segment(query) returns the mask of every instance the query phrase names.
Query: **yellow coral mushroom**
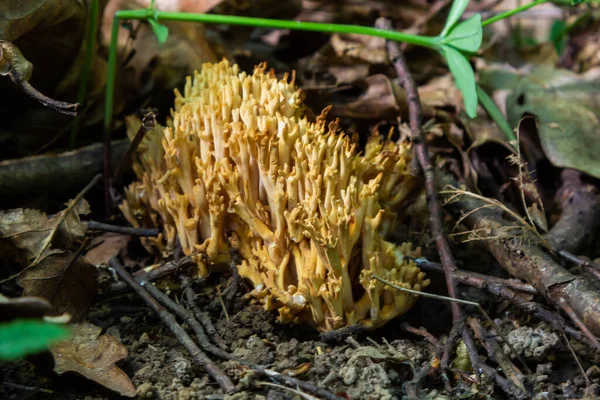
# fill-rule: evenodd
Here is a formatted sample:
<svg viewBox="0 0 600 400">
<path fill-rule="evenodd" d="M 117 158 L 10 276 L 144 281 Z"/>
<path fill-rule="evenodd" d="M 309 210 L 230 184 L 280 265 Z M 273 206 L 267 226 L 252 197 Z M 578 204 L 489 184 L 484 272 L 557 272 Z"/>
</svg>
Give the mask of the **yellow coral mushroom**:
<svg viewBox="0 0 600 400">
<path fill-rule="evenodd" d="M 392 289 L 370 277 L 374 274 L 407 288 L 421 291 L 429 282 L 416 265 L 404 257 L 419 255 L 408 243 L 398 246 L 384 239 L 395 227 L 398 212 L 405 207 L 417 184 L 409 172 L 410 147 L 372 135 L 362 155 L 336 124 L 325 122 L 326 110 L 312 122 L 307 118 L 302 93 L 287 76 L 280 80 L 262 64 L 250 76 L 236 66 L 223 61 L 217 64 L 204 64 L 200 73 L 188 78 L 183 95 L 175 89 L 175 109 L 168 127 L 158 127 L 149 133 L 139 149 L 139 163 L 134 167 L 139 180 L 128 187 L 121 209 L 133 226 L 159 226 L 163 232 L 151 245 L 168 254 L 178 243 L 186 254 L 195 256 L 201 275 L 229 261 L 229 251 L 225 236 L 230 230 L 237 233 L 242 261 L 238 268 L 240 275 L 250 281 L 254 288 L 252 295 L 270 309 L 278 309 L 281 322 L 310 322 L 323 331 L 359 323 L 369 327 L 377 327 L 410 309 L 416 300 L 414 295 Z M 128 122 L 130 133 L 137 130 L 140 122 L 132 117 Z"/>
</svg>

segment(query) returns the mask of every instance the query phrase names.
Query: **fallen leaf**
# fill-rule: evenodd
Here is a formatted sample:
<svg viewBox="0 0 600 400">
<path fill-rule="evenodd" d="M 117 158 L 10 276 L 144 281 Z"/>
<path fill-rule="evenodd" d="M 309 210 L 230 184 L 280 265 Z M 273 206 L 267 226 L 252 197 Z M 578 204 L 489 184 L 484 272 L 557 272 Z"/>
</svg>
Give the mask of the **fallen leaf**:
<svg viewBox="0 0 600 400">
<path fill-rule="evenodd" d="M 89 244 L 90 250 L 85 253 L 84 258 L 91 264 L 97 266 L 108 263 L 111 258 L 120 254 L 120 252 L 126 248 L 132 236 L 114 233 L 106 233 L 92 239 Z"/>
<path fill-rule="evenodd" d="M 398 106 L 396 101 L 395 90 L 392 82 L 384 74 L 377 74 L 365 78 L 366 89 L 356 98 L 351 99 L 348 103 L 334 103 L 332 107 L 332 114 L 336 116 L 343 117 L 369 119 L 379 120 L 380 119 L 395 119 L 398 115 Z"/>
<path fill-rule="evenodd" d="M 347 57 L 364 61 L 370 64 L 382 64 L 387 63 L 388 59 L 387 51 L 385 45 L 385 39 L 374 37 L 346 34 L 348 35 L 332 34 L 330 41 L 331 45 L 335 53 L 338 57 Z"/>
<path fill-rule="evenodd" d="M 49 344 L 66 338 L 69 334 L 69 329 L 65 326 L 39 320 L 31 320 L 20 319 L 7 323 L 0 324 L 0 360 L 13 360 L 17 359 L 46 350 Z"/>
<path fill-rule="evenodd" d="M 33 73 L 30 82 L 40 92 L 54 99 L 72 102 L 76 101 L 87 47 L 86 33 L 89 23 L 88 18 L 91 1 L 71 0 L 14 0 L 0 2 L 0 40 L 12 41 L 33 65 Z M 28 154 L 49 142 L 53 135 L 64 131 L 69 119 L 40 104 L 32 103 L 32 100 L 7 78 L 0 82 L 0 91 L 3 95 L 0 99 L 0 118 L 11 121 L 11 140 L 0 150 L 6 158 Z M 99 121 L 104 108 L 101 100 L 105 85 L 107 63 L 105 49 L 96 46 L 93 55 L 93 60 L 87 93 L 89 101 L 80 118 L 82 126 Z M 122 107 L 121 103 L 122 93 L 115 95 L 116 107 Z M 100 13 L 107 0 L 100 0 Z"/>
<path fill-rule="evenodd" d="M 24 253 L 25 257 L 29 263 L 20 267 L 26 268 L 30 263 L 39 261 L 46 253 L 50 252 L 52 247 L 63 249 L 73 249 L 77 243 L 82 241 L 88 226 L 80 221 L 79 215 L 89 213 L 89 206 L 86 201 L 82 199 L 73 210 L 63 217 L 64 211 L 50 218 L 39 210 L 27 209 L 14 209 L 0 212 L 0 240 Z"/>
<path fill-rule="evenodd" d="M 576 169 L 587 173 L 595 177 L 600 177 L 600 135 L 597 129 L 600 123 L 600 68 L 595 68 L 581 75 L 568 71 L 546 66 L 535 69 L 529 73 L 511 70 L 496 66 L 480 71 L 480 79 L 487 85 L 495 89 L 511 88 L 512 92 L 506 99 L 507 116 L 511 127 L 516 127 L 523 116 L 528 114 L 537 117 L 540 140 L 546 156 L 555 166 Z"/>
<path fill-rule="evenodd" d="M 107 334 L 101 335 L 102 329 L 92 324 L 86 323 L 72 325 L 72 335 L 68 340 L 52 345 L 50 349 L 55 361 L 54 371 L 59 374 L 67 372 L 75 372 L 102 385 L 107 388 L 127 397 L 134 397 L 136 393 L 135 387 L 129 378 L 115 363 L 127 357 L 129 351 L 114 337 Z"/>
<path fill-rule="evenodd" d="M 24 289 L 23 296 L 38 296 L 48 300 L 52 305 L 54 315 L 68 313 L 75 322 L 83 319 L 97 291 L 96 268 L 90 264 L 82 257 L 70 251 L 56 251 L 41 258 L 40 262 L 24 270 L 17 279 L 17 283 Z"/>
</svg>

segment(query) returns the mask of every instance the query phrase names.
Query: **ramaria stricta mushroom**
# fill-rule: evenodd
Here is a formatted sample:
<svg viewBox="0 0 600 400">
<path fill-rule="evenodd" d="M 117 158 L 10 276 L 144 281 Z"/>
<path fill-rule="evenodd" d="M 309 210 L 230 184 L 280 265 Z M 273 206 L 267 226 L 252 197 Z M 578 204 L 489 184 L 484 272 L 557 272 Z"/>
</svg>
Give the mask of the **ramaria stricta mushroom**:
<svg viewBox="0 0 600 400">
<path fill-rule="evenodd" d="M 178 245 L 197 262 L 199 274 L 204 275 L 231 261 L 227 233 L 235 232 L 242 261 L 238 266 L 239 274 L 254 286 L 251 295 L 269 310 L 278 309 L 280 322 L 309 322 L 323 332 L 354 324 L 374 328 L 409 310 L 416 301 L 415 295 L 393 289 L 372 278 L 373 274 L 407 288 L 420 291 L 430 282 L 409 257 L 419 256 L 419 252 L 406 243 L 399 246 L 384 239 L 395 229 L 399 213 L 404 210 L 419 183 L 409 172 L 410 146 L 372 135 L 362 153 L 350 139 L 340 131 L 337 124 L 325 122 L 326 110 L 312 122 L 308 119 L 302 93 L 286 75 L 281 81 L 262 64 L 250 76 L 236 66 L 223 61 L 217 64 L 206 64 L 187 81 L 183 95 L 175 89 L 175 108 L 167 127 L 158 127 L 149 132 L 138 150 L 139 159 L 134 168 L 139 180 L 128 186 L 121 210 L 133 226 L 158 227 L 162 232 L 150 245 L 167 255 Z M 140 127 L 139 119 L 130 117 L 127 130 L 132 134 Z"/>
</svg>

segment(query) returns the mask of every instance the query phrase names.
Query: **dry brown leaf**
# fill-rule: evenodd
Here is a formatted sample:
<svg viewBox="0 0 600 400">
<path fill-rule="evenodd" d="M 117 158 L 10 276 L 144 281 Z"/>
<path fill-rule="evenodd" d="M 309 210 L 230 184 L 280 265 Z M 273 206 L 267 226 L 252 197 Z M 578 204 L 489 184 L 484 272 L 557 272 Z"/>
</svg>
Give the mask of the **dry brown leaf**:
<svg viewBox="0 0 600 400">
<path fill-rule="evenodd" d="M 136 393 L 135 387 L 129 378 L 115 363 L 127 357 L 128 351 L 116 338 L 110 335 L 101 335 L 102 328 L 88 323 L 72 325 L 72 336 L 67 340 L 49 347 L 55 361 L 54 371 L 59 374 L 67 372 L 75 372 L 102 385 L 107 388 L 127 397 L 134 397 Z"/>
<path fill-rule="evenodd" d="M 190 75 L 205 62 L 216 62 L 222 54 L 216 55 L 212 46 L 205 38 L 205 30 L 204 25 L 182 22 L 165 21 L 161 22 L 168 27 L 169 33 L 166 44 L 160 45 L 151 27 L 147 24 L 136 21 L 131 21 L 131 30 L 125 29 L 120 29 L 118 39 L 118 52 L 125 55 L 128 60 L 122 69 L 122 80 L 118 86 L 122 88 L 125 99 L 133 101 L 137 98 L 151 96 L 156 99 L 171 98 L 172 88 L 179 86 L 183 83 L 186 76 Z M 104 10 L 101 32 L 101 40 L 106 47 L 110 44 L 112 29 L 112 23 L 115 11 L 128 9 L 145 8 L 144 1 L 122 0 L 110 0 Z M 172 9 L 168 6 L 157 4 L 159 9 Z M 154 100 L 153 105 L 159 107 L 160 103 Z"/>
<path fill-rule="evenodd" d="M 15 44 L 33 65 L 33 74 L 29 82 L 42 93 L 57 100 L 72 102 L 77 101 L 77 97 L 87 44 L 86 33 L 88 26 L 88 7 L 92 1 L 70 0 L 34 0 L 16 1 L 0 1 L 0 40 L 7 40 Z M 54 111 L 34 102 L 7 78 L 0 82 L 0 91 L 3 95 L 0 99 L 0 117 L 10 118 L 12 136 L 4 148 L 0 148 L 6 158 L 24 154 L 29 154 L 47 144 L 52 136 L 65 130 L 67 118 Z M 96 45 L 88 88 L 88 96 L 91 100 L 80 118 L 82 125 L 99 121 L 102 116 L 103 104 L 101 100 L 105 85 L 106 69 L 107 63 L 104 49 Z M 121 107 L 122 94 L 116 94 L 115 98 L 117 108 Z M 100 0 L 100 11 L 107 0 Z"/>
<path fill-rule="evenodd" d="M 90 250 L 85 253 L 84 258 L 91 264 L 97 266 L 103 264 L 107 264 L 110 259 L 111 258 L 117 255 L 126 248 L 132 236 L 114 233 L 106 233 L 96 237 L 90 241 Z"/>
<path fill-rule="evenodd" d="M 25 265 L 20 265 L 21 269 L 26 267 L 31 263 L 39 261 L 44 256 L 52 252 L 51 248 L 68 249 L 74 249 L 83 239 L 87 230 L 87 225 L 81 222 L 79 215 L 90 213 L 89 205 L 83 198 L 73 209 L 63 217 L 64 211 L 50 218 L 39 210 L 27 209 L 14 209 L 0 212 L 0 241 L 4 248 L 12 247 L 23 254 L 23 260 L 19 257 L 15 259 L 23 261 L 27 260 Z"/>
<path fill-rule="evenodd" d="M 38 296 L 48 300 L 52 305 L 54 316 L 66 313 L 70 314 L 75 322 L 83 319 L 97 291 L 96 268 L 87 262 L 84 258 L 69 251 L 56 251 L 41 259 L 40 262 L 26 269 L 18 276 L 17 283 L 24 289 L 23 296 Z"/>
<path fill-rule="evenodd" d="M 333 104 L 332 108 L 332 112 L 335 116 L 342 117 L 369 119 L 395 119 L 398 115 L 398 109 L 393 84 L 384 74 L 376 74 L 366 78 L 366 90 L 362 93 L 354 100 L 345 104 Z"/>
<path fill-rule="evenodd" d="M 330 39 L 330 43 L 336 55 L 341 58 L 341 57 L 361 60 L 370 64 L 384 64 L 388 62 L 388 57 L 385 45 L 385 39 L 358 35 L 347 35 L 333 34 Z"/>
</svg>

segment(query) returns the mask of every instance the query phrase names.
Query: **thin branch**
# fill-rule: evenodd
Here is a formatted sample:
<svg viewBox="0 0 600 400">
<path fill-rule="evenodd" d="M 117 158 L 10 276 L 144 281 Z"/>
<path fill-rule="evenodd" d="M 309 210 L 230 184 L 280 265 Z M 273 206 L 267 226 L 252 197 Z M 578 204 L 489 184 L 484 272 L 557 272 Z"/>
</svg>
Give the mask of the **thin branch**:
<svg viewBox="0 0 600 400">
<path fill-rule="evenodd" d="M 133 273 L 133 277 L 136 278 L 143 276 L 146 282 L 150 282 L 169 275 L 188 265 L 193 265 L 191 257 L 185 257 L 178 261 L 170 261 L 158 267 L 142 269 Z M 129 287 L 125 282 L 119 281 L 111 284 L 105 291 L 106 294 L 116 294 L 125 290 Z"/>
<path fill-rule="evenodd" d="M 254 369 L 260 369 L 264 367 L 243 360 L 212 344 L 206 335 L 203 328 L 191 312 L 187 310 L 181 305 L 176 303 L 158 288 L 150 283 L 145 282 L 143 278 L 138 278 L 137 281 L 144 285 L 146 289 L 153 297 L 183 320 L 194 332 L 199 346 L 205 351 L 223 359 L 234 361 L 244 365 L 249 366 Z"/>
<path fill-rule="evenodd" d="M 558 305 L 569 317 L 575 324 L 585 335 L 591 343 L 596 349 L 600 351 L 600 342 L 598 339 L 589 329 L 577 314 L 571 306 L 565 299 L 561 297 L 558 301 Z"/>
<path fill-rule="evenodd" d="M 45 106 L 66 115 L 76 116 L 80 104 L 76 103 L 71 103 L 55 100 L 41 93 L 30 84 L 29 80 L 33 72 L 33 66 L 23 55 L 16 45 L 6 40 L 0 40 L 0 75 L 8 75 L 13 82 L 22 89 L 25 93 Z"/>
<path fill-rule="evenodd" d="M 120 184 L 123 173 L 130 165 L 136 150 L 148 131 L 152 130 L 156 125 L 156 117 L 154 112 L 150 111 L 143 117 L 141 125 L 114 174 L 112 184 L 116 185 Z"/>
<path fill-rule="evenodd" d="M 595 279 L 600 280 L 600 269 L 594 266 L 594 264 L 587 260 L 582 259 L 569 252 L 565 250 L 560 250 L 559 255 L 566 260 L 584 269 L 588 273 L 594 277 Z"/>
<path fill-rule="evenodd" d="M 225 342 L 221 337 L 212 322 L 208 314 L 200 309 L 195 302 L 196 295 L 192 288 L 191 279 L 187 276 L 182 276 L 181 280 L 184 288 L 185 288 L 183 292 L 186 297 L 187 304 L 197 319 L 203 326 L 207 333 L 212 339 L 215 344 L 224 350 L 227 350 L 227 346 Z"/>
<path fill-rule="evenodd" d="M 45 250 L 49 248 L 61 224 L 65 221 L 68 216 L 79 203 L 84 196 L 97 184 L 102 177 L 102 175 L 98 174 L 86 186 L 69 204 L 67 208 L 58 214 L 56 221 L 50 233 L 46 239 L 41 249 L 37 255 L 35 259 L 31 264 L 32 265 L 36 264 L 40 259 Z"/>
<path fill-rule="evenodd" d="M 476 287 L 485 289 L 485 286 L 489 283 L 493 283 L 510 288 L 511 289 L 520 292 L 534 295 L 538 294 L 537 290 L 531 285 L 520 280 L 516 279 L 505 279 L 473 272 L 462 270 L 457 270 L 455 275 L 457 280 L 461 283 Z M 443 272 L 442 266 L 438 263 L 432 262 L 424 258 L 413 259 L 420 269 L 427 272 Z"/>
<path fill-rule="evenodd" d="M 457 282 L 455 276 L 457 268 L 450 246 L 443 230 L 442 221 L 442 210 L 437 189 L 437 181 L 435 171 L 429 155 L 427 144 L 422 131 L 422 111 L 420 99 L 416 84 L 407 66 L 406 61 L 398 43 L 393 41 L 386 41 L 389 58 L 394 66 L 402 86 L 406 92 L 409 111 L 409 122 L 412 142 L 414 146 L 414 151 L 424 175 L 425 181 L 426 196 L 430 214 L 429 223 L 440 257 L 445 276 L 448 293 L 451 298 L 458 299 Z M 464 318 L 458 303 L 452 301 L 451 305 L 453 324 L 461 324 Z M 391 22 L 383 18 L 379 18 L 376 23 L 377 28 L 392 30 Z"/>
<path fill-rule="evenodd" d="M 207 372 L 220 386 L 226 393 L 233 393 L 235 390 L 235 386 L 229 377 L 202 351 L 185 331 L 177 322 L 174 316 L 170 313 L 153 298 L 144 287 L 134 279 L 114 257 L 109 262 L 110 267 L 114 269 L 120 278 L 128 284 L 153 310 L 167 326 L 188 351 L 196 362 L 207 371 Z"/>
<path fill-rule="evenodd" d="M 94 221 L 88 221 L 87 224 L 88 230 L 93 231 L 97 231 L 117 233 L 126 235 L 146 237 L 156 237 L 159 233 L 159 229 L 126 227 L 102 223 Z"/>
<path fill-rule="evenodd" d="M 263 370 L 253 370 L 253 372 L 259 376 L 267 377 L 277 382 L 298 388 L 305 392 L 310 393 L 321 398 L 328 400 L 343 400 L 343 398 L 332 393 L 325 389 L 316 386 L 312 384 L 280 373 L 269 369 L 265 369 Z"/>
</svg>

